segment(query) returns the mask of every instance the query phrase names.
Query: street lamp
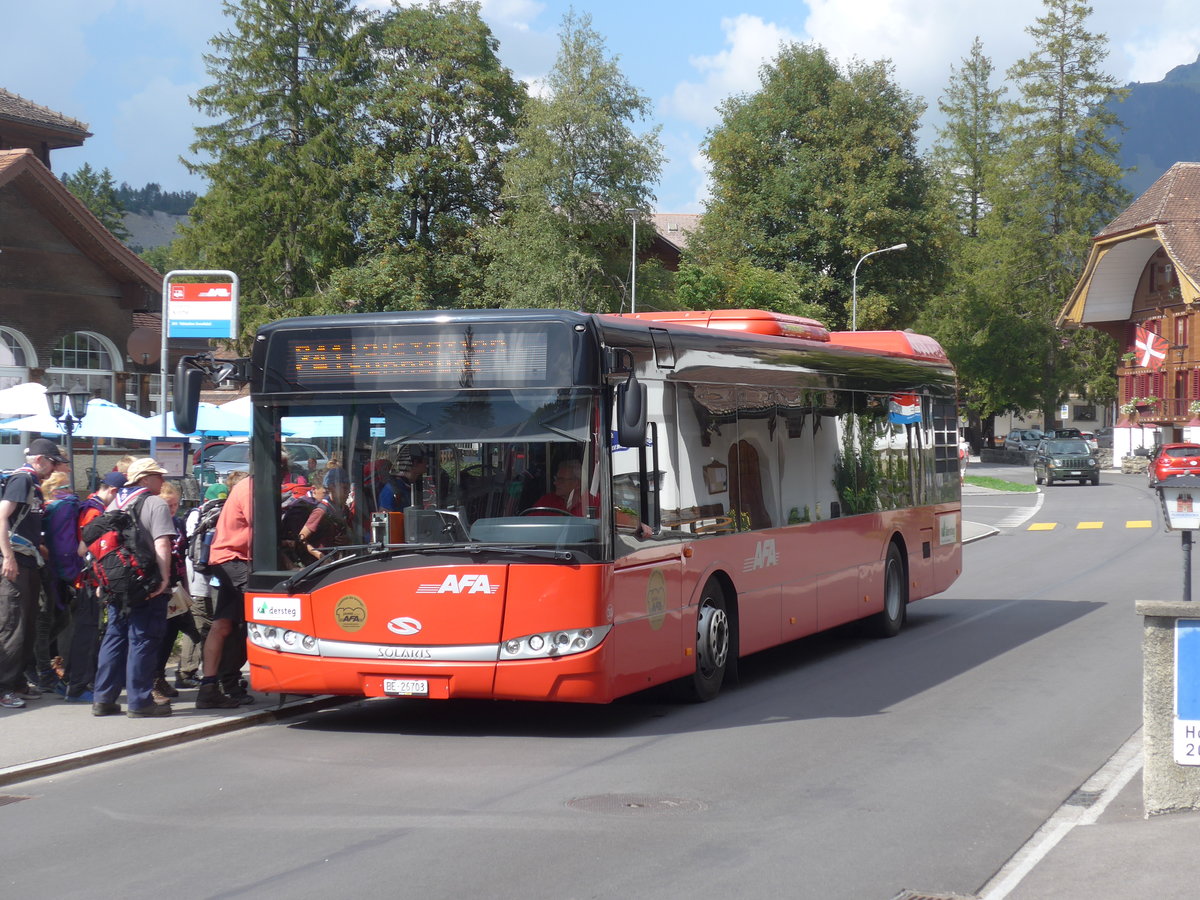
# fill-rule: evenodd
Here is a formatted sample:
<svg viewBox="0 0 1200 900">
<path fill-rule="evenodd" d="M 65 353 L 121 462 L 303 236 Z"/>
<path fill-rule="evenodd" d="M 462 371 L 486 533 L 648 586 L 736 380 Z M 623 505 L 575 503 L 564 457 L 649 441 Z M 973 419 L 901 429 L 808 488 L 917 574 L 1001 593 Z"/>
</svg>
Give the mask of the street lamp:
<svg viewBox="0 0 1200 900">
<path fill-rule="evenodd" d="M 854 268 L 852 278 L 852 322 L 851 331 L 857 331 L 857 271 L 862 262 L 871 256 L 882 253 L 907 249 L 907 243 L 901 243 L 885 248 L 879 249 L 869 252 L 861 257 L 857 262 Z"/>
<path fill-rule="evenodd" d="M 637 231 L 637 220 L 639 211 L 635 208 L 626 208 L 625 212 L 631 214 L 632 220 L 631 276 L 631 314 L 636 312 L 636 277 Z"/>
<path fill-rule="evenodd" d="M 1181 532 L 1183 555 L 1183 601 L 1191 601 L 1191 568 L 1192 532 L 1200 528 L 1200 503 L 1196 503 L 1200 495 L 1200 477 L 1188 475 L 1167 477 L 1151 485 L 1158 494 L 1166 530 Z"/>
<path fill-rule="evenodd" d="M 69 474 L 69 486 L 73 492 L 74 486 L 74 461 L 72 436 L 76 427 L 80 424 L 86 414 L 88 402 L 92 394 L 77 381 L 69 390 L 57 384 L 50 386 L 45 392 L 51 415 L 65 432 L 68 452 Z"/>
</svg>

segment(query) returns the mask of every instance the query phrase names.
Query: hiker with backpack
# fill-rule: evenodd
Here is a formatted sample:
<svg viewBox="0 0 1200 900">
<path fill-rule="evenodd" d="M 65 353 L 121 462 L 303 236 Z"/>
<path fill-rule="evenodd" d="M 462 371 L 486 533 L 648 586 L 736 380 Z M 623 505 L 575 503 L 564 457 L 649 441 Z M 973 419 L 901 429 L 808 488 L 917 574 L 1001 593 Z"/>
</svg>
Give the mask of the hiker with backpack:
<svg viewBox="0 0 1200 900">
<path fill-rule="evenodd" d="M 17 709 L 24 707 L 26 699 L 38 699 L 41 695 L 35 686 L 29 684 L 24 671 L 26 660 L 32 656 L 40 583 L 38 571 L 43 562 L 37 548 L 40 539 L 42 500 L 36 486 L 59 465 L 67 461 L 58 447 L 50 439 L 38 438 L 25 451 L 26 463 L 7 476 L 0 491 L 0 632 L 0 708 Z"/>
<path fill-rule="evenodd" d="M 180 491 L 174 483 L 165 483 L 159 496 L 167 503 L 176 532 L 172 545 L 171 600 L 168 605 L 167 622 L 158 656 L 155 683 L 152 693 L 155 702 L 160 704 L 179 696 L 178 687 L 170 684 L 166 677 L 166 667 L 178 638 L 192 646 L 199 646 L 202 638 L 194 623 L 190 610 L 190 596 L 186 563 L 188 547 L 183 520 L 177 515 L 181 499 Z"/>
<path fill-rule="evenodd" d="M 200 685 L 203 644 L 212 623 L 211 573 L 208 560 L 217 520 L 228 496 L 228 485 L 218 482 L 207 486 L 202 504 L 191 510 L 185 518 L 184 529 L 187 542 L 185 557 L 188 588 L 191 602 L 190 615 L 200 639 L 195 641 L 185 635 L 182 640 L 178 667 L 175 677 L 176 689 L 194 688 Z M 246 472 L 236 472 L 229 475 L 229 479 L 245 477 Z"/>
<path fill-rule="evenodd" d="M 108 581 L 108 587 L 101 587 L 108 610 L 108 624 L 100 646 L 92 710 L 94 716 L 117 715 L 123 710 L 117 700 L 123 688 L 126 692 L 129 718 L 168 716 L 173 712 L 169 701 L 158 705 L 152 697 L 159 649 L 165 631 L 171 568 L 171 550 L 176 531 L 166 502 L 159 496 L 167 470 L 151 457 L 133 460 L 126 474 L 127 481 L 105 514 L 88 526 L 96 530 L 104 520 L 119 511 L 132 518 L 132 535 L 125 529 L 117 541 L 125 545 L 126 554 L 120 558 L 135 577 L 128 582 L 118 581 L 120 573 L 107 570 L 99 574 Z M 93 555 L 107 550 L 98 540 L 88 546 Z M 155 570 L 151 568 L 147 548 L 152 547 Z M 120 556 L 111 551 L 105 558 Z M 95 573 L 101 561 L 92 564 Z"/>
<path fill-rule="evenodd" d="M 39 610 L 34 649 L 36 683 L 43 692 L 65 693 L 66 685 L 56 670 L 55 656 L 62 665 L 62 658 L 68 655 L 72 615 L 75 605 L 75 585 L 83 566 L 78 551 L 77 521 L 80 501 L 69 485 L 69 476 L 64 472 L 57 471 L 44 479 L 40 487 L 45 503 L 43 516 L 41 545 L 45 548 L 45 564 L 42 568 L 43 595 Z"/>
<path fill-rule="evenodd" d="M 100 603 L 96 584 L 83 572 L 76 591 L 68 653 L 66 657 L 67 667 L 65 701 L 69 703 L 94 703 L 92 685 L 95 677 L 100 637 Z M 105 475 L 95 491 L 80 505 L 76 532 L 77 541 L 81 542 L 83 528 L 103 513 L 116 497 L 118 490 L 126 484 L 125 474 L 110 472 Z"/>
</svg>

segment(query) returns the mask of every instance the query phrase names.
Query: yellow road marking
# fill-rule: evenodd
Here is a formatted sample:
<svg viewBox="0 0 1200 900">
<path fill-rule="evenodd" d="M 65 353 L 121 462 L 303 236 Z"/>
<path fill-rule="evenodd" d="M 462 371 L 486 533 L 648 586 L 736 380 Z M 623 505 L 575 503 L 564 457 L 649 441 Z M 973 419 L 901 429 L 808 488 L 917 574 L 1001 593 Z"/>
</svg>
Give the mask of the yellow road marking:
<svg viewBox="0 0 1200 900">
<path fill-rule="evenodd" d="M 1148 520 L 1130 520 L 1126 522 L 1126 529 L 1135 528 L 1152 528 L 1152 522 Z"/>
<path fill-rule="evenodd" d="M 1104 524 L 1103 522 L 1080 522 L 1077 526 L 1077 530 L 1087 530 L 1102 529 Z"/>
<path fill-rule="evenodd" d="M 1036 523 L 1029 526 L 1029 531 L 1048 531 L 1053 530 L 1057 527 L 1057 523 Z"/>
</svg>

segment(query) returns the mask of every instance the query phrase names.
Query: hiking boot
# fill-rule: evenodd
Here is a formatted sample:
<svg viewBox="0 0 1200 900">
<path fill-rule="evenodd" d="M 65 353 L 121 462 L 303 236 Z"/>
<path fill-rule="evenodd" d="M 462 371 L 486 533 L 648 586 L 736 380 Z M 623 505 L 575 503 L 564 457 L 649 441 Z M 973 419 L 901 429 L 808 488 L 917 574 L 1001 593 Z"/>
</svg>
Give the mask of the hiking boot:
<svg viewBox="0 0 1200 900">
<path fill-rule="evenodd" d="M 27 683 L 24 688 L 19 689 L 14 692 L 16 696 L 26 701 L 41 699 L 42 692 L 34 683 Z"/>
<path fill-rule="evenodd" d="M 227 692 L 227 696 L 237 701 L 239 705 L 252 705 L 255 701 L 254 696 L 244 689 L 240 689 Z"/>
<path fill-rule="evenodd" d="M 191 675 L 183 674 L 176 674 L 174 685 L 178 689 L 188 689 L 200 687 L 200 680 Z"/>
<path fill-rule="evenodd" d="M 12 692 L 5 692 L 0 695 L 0 708 L 13 709 L 17 709 L 24 708 L 26 704 L 23 699 Z"/>
<path fill-rule="evenodd" d="M 165 676 L 161 675 L 156 678 L 153 690 L 169 698 L 174 698 L 179 696 L 179 692 L 167 682 Z"/>
<path fill-rule="evenodd" d="M 112 715 L 117 715 L 122 712 L 122 708 L 120 704 L 116 702 L 95 701 L 92 705 L 92 715 L 98 717 Z"/>
<path fill-rule="evenodd" d="M 239 701 L 222 693 L 218 685 L 214 684 L 202 684 L 199 689 L 195 703 L 196 709 L 229 709 L 236 708 L 241 705 Z"/>
<path fill-rule="evenodd" d="M 77 695 L 67 694 L 64 698 L 64 702 L 69 703 L 94 703 L 94 696 L 92 690 L 85 690 Z"/>
<path fill-rule="evenodd" d="M 154 703 L 149 706 L 135 709 L 131 707 L 127 712 L 127 717 L 132 718 L 155 717 L 171 716 L 173 711 L 169 701 L 162 704 Z"/>
</svg>

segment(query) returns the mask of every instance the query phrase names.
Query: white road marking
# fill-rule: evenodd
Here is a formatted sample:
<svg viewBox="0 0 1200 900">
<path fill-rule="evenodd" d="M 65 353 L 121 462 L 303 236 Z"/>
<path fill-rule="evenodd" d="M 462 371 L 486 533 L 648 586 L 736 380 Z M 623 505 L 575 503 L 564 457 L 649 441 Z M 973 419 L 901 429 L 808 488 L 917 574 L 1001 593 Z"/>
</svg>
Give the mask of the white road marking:
<svg viewBox="0 0 1200 900">
<path fill-rule="evenodd" d="M 1019 884 L 1026 875 L 1035 868 L 1075 826 L 1094 824 L 1110 803 L 1142 767 L 1142 752 L 1143 733 L 1140 727 L 1117 752 L 1073 794 L 1086 793 L 1099 795 L 1094 803 L 1084 806 L 1072 802 L 1070 796 L 979 892 L 980 900 L 1004 900 Z"/>
</svg>

